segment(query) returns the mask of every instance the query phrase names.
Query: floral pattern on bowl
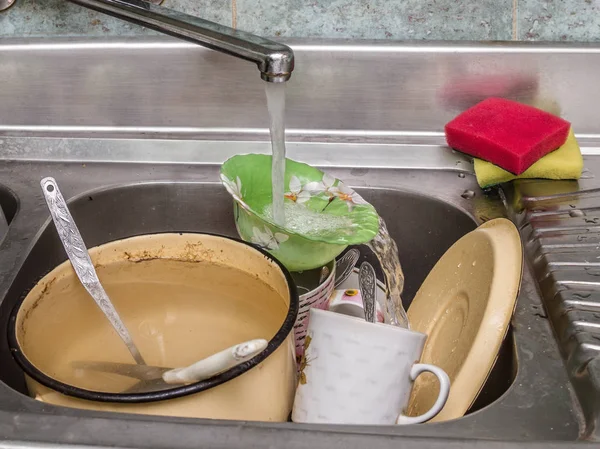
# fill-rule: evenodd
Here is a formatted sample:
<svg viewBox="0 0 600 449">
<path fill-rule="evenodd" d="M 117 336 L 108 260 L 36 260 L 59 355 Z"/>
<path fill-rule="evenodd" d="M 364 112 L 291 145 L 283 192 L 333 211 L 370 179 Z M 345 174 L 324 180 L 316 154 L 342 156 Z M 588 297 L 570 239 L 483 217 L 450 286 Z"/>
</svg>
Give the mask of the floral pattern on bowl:
<svg viewBox="0 0 600 449">
<path fill-rule="evenodd" d="M 339 180 L 309 165 L 286 159 L 284 203 L 287 222 L 282 226 L 276 225 L 272 218 L 271 156 L 255 154 L 233 156 L 221 166 L 221 181 L 234 200 L 234 215 L 238 232 L 242 239 L 253 243 L 270 252 L 292 271 L 299 271 L 321 267 L 331 261 L 349 245 L 366 243 L 376 236 L 379 229 L 379 219 L 374 207 L 363 199 L 359 194 Z"/>
</svg>

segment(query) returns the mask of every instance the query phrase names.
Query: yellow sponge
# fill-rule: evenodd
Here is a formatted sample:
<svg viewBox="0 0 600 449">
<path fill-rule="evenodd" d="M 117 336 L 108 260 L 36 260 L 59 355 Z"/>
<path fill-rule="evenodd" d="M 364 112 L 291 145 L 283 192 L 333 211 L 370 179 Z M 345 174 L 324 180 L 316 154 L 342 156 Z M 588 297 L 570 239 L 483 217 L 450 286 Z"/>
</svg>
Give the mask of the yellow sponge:
<svg viewBox="0 0 600 449">
<path fill-rule="evenodd" d="M 475 158 L 474 161 L 474 168 L 478 183 L 483 188 L 510 181 L 516 179 L 537 178 L 548 179 L 579 179 L 583 169 L 583 160 L 580 149 L 572 129 L 570 129 L 568 137 L 566 141 L 561 147 L 541 158 L 520 175 L 515 175 L 489 162 Z"/>
</svg>

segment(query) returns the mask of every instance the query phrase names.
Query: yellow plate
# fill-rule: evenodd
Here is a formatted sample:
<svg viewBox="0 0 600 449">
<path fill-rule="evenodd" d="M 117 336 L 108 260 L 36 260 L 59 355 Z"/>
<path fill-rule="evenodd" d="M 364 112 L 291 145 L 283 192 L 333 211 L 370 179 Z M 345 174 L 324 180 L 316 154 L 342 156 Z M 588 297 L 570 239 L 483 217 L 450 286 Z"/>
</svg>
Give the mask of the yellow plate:
<svg viewBox="0 0 600 449">
<path fill-rule="evenodd" d="M 448 420 L 463 416 L 476 399 L 492 369 L 497 358 L 500 347 L 507 333 L 516 302 L 521 279 L 523 259 L 521 241 L 517 228 L 508 219 L 495 219 L 484 224 L 460 239 L 445 253 L 432 270 L 417 293 L 408 311 L 411 329 L 429 335 L 420 362 L 434 364 L 445 370 L 452 382 L 449 398 L 444 408 L 431 422 Z M 439 389 L 434 377 L 424 373 L 415 382 L 408 411 L 410 416 L 425 413 L 434 403 Z"/>
</svg>

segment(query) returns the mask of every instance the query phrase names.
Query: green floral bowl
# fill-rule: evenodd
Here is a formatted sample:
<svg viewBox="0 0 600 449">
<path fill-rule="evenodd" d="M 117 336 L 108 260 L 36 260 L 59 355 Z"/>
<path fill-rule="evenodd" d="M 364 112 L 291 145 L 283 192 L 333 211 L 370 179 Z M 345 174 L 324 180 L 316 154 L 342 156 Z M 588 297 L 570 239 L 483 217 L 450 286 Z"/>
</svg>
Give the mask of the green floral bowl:
<svg viewBox="0 0 600 449">
<path fill-rule="evenodd" d="M 339 180 L 309 165 L 287 159 L 284 182 L 285 190 L 285 209 L 286 221 L 284 226 L 276 225 L 272 217 L 272 207 L 271 156 L 255 154 L 233 156 L 221 166 L 221 181 L 234 200 L 234 214 L 237 230 L 242 239 L 253 243 L 268 251 L 291 271 L 301 271 L 322 267 L 331 261 L 349 245 L 366 243 L 374 238 L 379 229 L 379 217 L 373 206 Z"/>
</svg>

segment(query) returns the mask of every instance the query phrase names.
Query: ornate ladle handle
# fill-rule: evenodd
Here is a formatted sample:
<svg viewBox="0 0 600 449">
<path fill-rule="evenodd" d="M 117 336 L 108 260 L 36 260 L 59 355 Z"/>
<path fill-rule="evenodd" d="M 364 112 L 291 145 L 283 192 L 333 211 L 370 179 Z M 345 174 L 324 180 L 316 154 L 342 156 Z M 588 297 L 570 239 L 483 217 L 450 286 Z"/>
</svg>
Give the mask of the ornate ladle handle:
<svg viewBox="0 0 600 449">
<path fill-rule="evenodd" d="M 60 239 L 70 261 L 81 283 L 105 315 L 127 347 L 137 364 L 145 364 L 144 360 L 134 343 L 126 327 L 100 282 L 83 240 L 54 178 L 48 177 L 41 180 L 42 190 Z"/>
</svg>

